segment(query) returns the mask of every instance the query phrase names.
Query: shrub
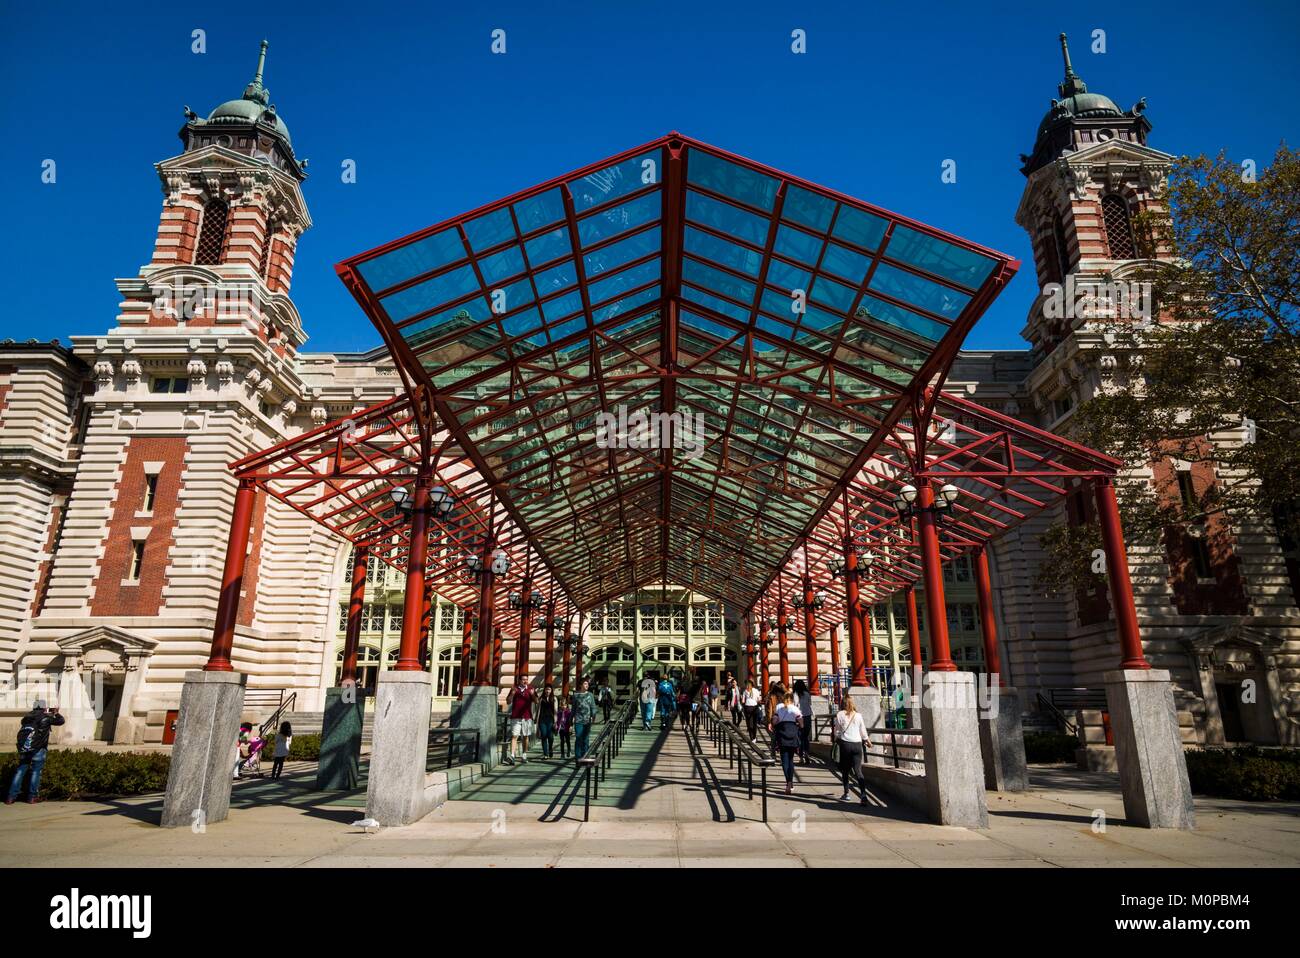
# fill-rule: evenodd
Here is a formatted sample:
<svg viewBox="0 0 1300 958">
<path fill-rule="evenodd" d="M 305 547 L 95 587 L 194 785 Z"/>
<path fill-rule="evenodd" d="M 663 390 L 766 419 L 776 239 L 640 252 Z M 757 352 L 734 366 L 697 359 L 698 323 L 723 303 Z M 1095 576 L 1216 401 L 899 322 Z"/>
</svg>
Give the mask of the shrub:
<svg viewBox="0 0 1300 958">
<path fill-rule="evenodd" d="M 1286 800 L 1300 800 L 1300 749 L 1274 750 L 1249 746 L 1229 749 L 1189 749 L 1185 753 L 1192 792 L 1204 795 L 1253 801 Z"/>
<path fill-rule="evenodd" d="M 163 753 L 107 752 L 80 749 L 76 750 L 50 750 L 43 769 L 39 797 L 56 800 L 136 795 L 165 790 L 171 757 Z M 7 792 L 18 764 L 17 752 L 0 754 L 0 784 Z"/>
<path fill-rule="evenodd" d="M 1029 732 L 1024 735 L 1025 743 L 1026 759 L 1028 763 L 1047 764 L 1074 763 L 1076 759 L 1075 752 L 1079 745 L 1077 736 L 1061 732 Z"/>
<path fill-rule="evenodd" d="M 320 756 L 321 734 L 294 734 L 292 738 L 289 755 L 290 760 L 318 761 Z M 274 744 L 277 733 L 269 733 L 266 737 L 266 744 L 263 754 L 263 760 L 269 760 L 274 754 Z"/>
</svg>

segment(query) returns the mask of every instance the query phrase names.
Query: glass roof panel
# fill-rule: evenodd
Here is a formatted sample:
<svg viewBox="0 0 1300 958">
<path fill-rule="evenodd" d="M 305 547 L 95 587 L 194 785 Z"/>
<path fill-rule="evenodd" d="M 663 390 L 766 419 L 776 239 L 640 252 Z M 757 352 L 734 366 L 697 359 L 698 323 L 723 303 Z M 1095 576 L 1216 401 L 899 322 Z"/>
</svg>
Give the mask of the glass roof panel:
<svg viewBox="0 0 1300 958">
<path fill-rule="evenodd" d="M 1011 261 L 954 238 L 673 134 L 623 156 L 592 165 L 538 188 L 348 261 L 339 268 L 374 321 L 411 345 L 418 363 L 407 372 L 427 386 L 463 452 L 483 470 L 474 480 L 501 498 L 519 541 L 528 541 L 577 608 L 645 583 L 677 576 L 737 604 L 751 601 L 849 478 L 848 470 L 882 438 L 878 429 L 939 343 L 963 334 L 974 320 L 973 294 L 995 276 L 1004 283 Z M 596 413 L 671 413 L 701 425 L 701 435 L 676 430 L 676 449 L 598 446 Z"/>
</svg>

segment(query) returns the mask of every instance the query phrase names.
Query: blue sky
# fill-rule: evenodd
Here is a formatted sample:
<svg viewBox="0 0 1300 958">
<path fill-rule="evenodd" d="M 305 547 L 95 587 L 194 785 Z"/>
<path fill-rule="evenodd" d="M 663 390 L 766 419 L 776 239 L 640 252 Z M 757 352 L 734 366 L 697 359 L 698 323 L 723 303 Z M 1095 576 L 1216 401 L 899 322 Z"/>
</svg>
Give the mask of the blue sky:
<svg viewBox="0 0 1300 958">
<path fill-rule="evenodd" d="M 1300 7 L 1293 2 L 1156 4 L 709 2 L 438 4 L 370 2 L 288 4 L 76 3 L 19 4 L 0 0 L 0 132 L 3 136 L 0 252 L 10 277 L 0 337 L 47 339 L 99 332 L 111 326 L 119 302 L 112 278 L 133 275 L 149 257 L 163 195 L 152 164 L 177 152 L 184 104 L 205 115 L 221 101 L 238 96 L 253 72 L 259 40 L 271 41 L 265 81 L 312 174 L 303 187 L 315 224 L 300 242 L 292 293 L 309 332 L 308 350 L 360 350 L 379 344 L 378 336 L 338 281 L 332 265 L 343 258 L 674 129 L 1028 260 L 1029 242 L 1012 218 L 1023 186 L 1017 155 L 1028 150 L 1062 73 L 1056 35 L 1069 32 L 1076 70 L 1090 86 L 1127 108 L 1146 95 L 1154 147 L 1174 153 L 1219 151 L 1267 165 L 1281 139 L 1297 144 Z M 971 348 L 1017 348 L 1034 281 L 1027 265 L 966 341 Z M 790 53 L 790 33 L 806 30 L 808 53 Z M 490 33 L 506 30 L 507 54 L 490 53 Z M 40 182 L 45 159 L 57 160 L 57 183 Z M 194 29 L 206 30 L 207 53 L 190 52 Z M 957 183 L 941 183 L 941 163 L 956 160 Z M 1107 52 L 1090 53 L 1090 36 L 1104 29 Z M 356 162 L 357 183 L 341 182 L 341 163 Z"/>
</svg>

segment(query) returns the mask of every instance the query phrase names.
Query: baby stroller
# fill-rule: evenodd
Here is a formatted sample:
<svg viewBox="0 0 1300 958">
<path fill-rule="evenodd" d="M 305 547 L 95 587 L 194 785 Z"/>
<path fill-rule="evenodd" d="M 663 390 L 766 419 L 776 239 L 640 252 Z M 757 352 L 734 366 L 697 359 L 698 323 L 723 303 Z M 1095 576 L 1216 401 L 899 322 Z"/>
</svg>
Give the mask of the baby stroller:
<svg viewBox="0 0 1300 958">
<path fill-rule="evenodd" d="M 248 741 L 246 746 L 241 746 L 241 760 L 238 767 L 238 777 L 263 777 L 260 762 L 260 756 L 266 744 L 265 740 L 259 735 L 255 735 Z"/>
</svg>

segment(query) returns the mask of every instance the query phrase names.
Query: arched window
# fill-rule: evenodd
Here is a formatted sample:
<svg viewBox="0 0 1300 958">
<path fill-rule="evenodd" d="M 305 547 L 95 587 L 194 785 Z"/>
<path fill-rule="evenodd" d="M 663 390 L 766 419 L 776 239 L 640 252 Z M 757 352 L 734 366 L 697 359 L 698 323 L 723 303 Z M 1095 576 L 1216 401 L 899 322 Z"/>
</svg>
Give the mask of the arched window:
<svg viewBox="0 0 1300 958">
<path fill-rule="evenodd" d="M 198 265 L 219 265 L 224 251 L 228 216 L 228 206 L 224 201 L 214 199 L 209 201 L 204 208 L 194 263 Z"/>
<path fill-rule="evenodd" d="M 441 649 L 437 655 L 436 686 L 436 695 L 440 697 L 453 697 L 459 695 L 461 670 L 460 666 L 462 650 L 460 646 L 452 646 Z"/>
<path fill-rule="evenodd" d="M 1128 201 L 1122 195 L 1110 193 L 1102 197 L 1101 204 L 1102 217 L 1107 243 L 1109 259 L 1123 260 L 1136 258 L 1137 254 Z"/>
</svg>

